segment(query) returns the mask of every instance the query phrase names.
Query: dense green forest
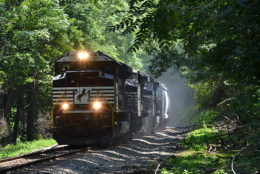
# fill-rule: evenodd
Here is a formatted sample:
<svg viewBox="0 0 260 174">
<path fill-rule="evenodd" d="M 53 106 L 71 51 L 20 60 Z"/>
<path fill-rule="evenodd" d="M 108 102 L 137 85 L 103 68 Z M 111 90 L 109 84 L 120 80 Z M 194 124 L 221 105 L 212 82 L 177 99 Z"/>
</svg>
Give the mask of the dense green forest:
<svg viewBox="0 0 260 174">
<path fill-rule="evenodd" d="M 208 134 L 202 134 L 198 130 L 197 135 L 192 135 L 188 136 L 189 141 L 188 146 L 194 146 L 201 141 L 196 141 L 195 136 L 199 139 L 205 138 L 207 145 L 214 143 L 218 151 L 225 150 L 233 153 L 232 165 L 237 155 L 241 160 L 239 166 L 241 173 L 254 173 L 259 166 L 260 130 L 260 90 L 259 86 L 260 78 L 260 52 L 259 48 L 260 44 L 260 18 L 259 14 L 260 6 L 260 1 L 250 0 L 221 0 L 217 1 L 213 0 L 187 1 L 161 0 L 157 1 L 153 0 L 132 0 L 130 3 L 130 8 L 125 18 L 115 26 L 109 27 L 113 31 L 120 31 L 123 33 L 135 33 L 135 40 L 130 49 L 134 51 L 145 48 L 152 56 L 149 67 L 151 73 L 158 77 L 169 68 L 174 67 L 178 68 L 182 75 L 194 90 L 196 102 L 196 107 L 198 112 L 197 117 L 193 118 L 197 124 L 193 125 L 199 130 L 203 126 Z M 214 133 L 207 132 L 208 127 L 223 134 L 212 136 Z M 202 169 L 187 170 L 196 173 L 204 172 Z M 219 158 L 212 162 L 216 165 Z M 182 172 L 176 169 L 176 173 Z"/>
<path fill-rule="evenodd" d="M 238 167 L 241 173 L 252 173 L 258 170 L 260 157 L 260 67 L 260 0 L 195 0 L 191 1 L 167 0 L 123 0 L 111 1 L 99 0 L 95 1 L 81 0 L 0 0 L 0 106 L 0 144 L 16 143 L 18 141 L 32 140 L 41 137 L 48 136 L 49 112 L 51 105 L 51 88 L 53 73 L 53 61 L 67 51 L 82 49 L 95 50 L 100 50 L 120 61 L 124 62 L 137 69 L 144 70 L 155 77 L 159 77 L 170 68 L 178 69 L 180 75 L 194 91 L 194 96 L 196 100 L 196 113 L 192 120 L 194 129 L 214 130 L 212 134 L 205 135 L 207 139 L 213 138 L 206 145 L 213 144 L 217 151 L 231 152 L 232 157 L 223 157 L 231 163 L 237 158 L 242 159 Z M 209 173 L 217 170 L 208 171 L 186 168 L 189 173 Z M 194 143 L 192 135 L 188 135 L 186 143 L 188 148 Z M 186 173 L 176 168 L 177 173 Z M 219 169 L 227 170 L 222 164 Z"/>
<path fill-rule="evenodd" d="M 49 126 L 49 114 L 51 106 L 51 98 L 53 71 L 53 61 L 68 51 L 84 49 L 93 50 L 100 50 L 120 61 L 129 63 L 127 64 L 138 69 L 142 68 L 142 60 L 137 56 L 145 55 L 141 51 L 138 53 L 126 53 L 130 46 L 134 38 L 134 34 L 130 34 L 123 36 L 118 33 L 112 33 L 107 30 L 108 27 L 123 19 L 124 15 L 115 12 L 120 11 L 127 10 L 128 4 L 123 1 L 112 2 L 106 1 L 97 1 L 77 0 L 79 1 L 65 0 L 56 1 L 50 0 L 0 0 L 0 40 L 1 44 L 0 59 L 1 111 L 1 144 L 19 141 L 32 140 L 40 136 L 49 135 L 46 131 Z"/>
</svg>

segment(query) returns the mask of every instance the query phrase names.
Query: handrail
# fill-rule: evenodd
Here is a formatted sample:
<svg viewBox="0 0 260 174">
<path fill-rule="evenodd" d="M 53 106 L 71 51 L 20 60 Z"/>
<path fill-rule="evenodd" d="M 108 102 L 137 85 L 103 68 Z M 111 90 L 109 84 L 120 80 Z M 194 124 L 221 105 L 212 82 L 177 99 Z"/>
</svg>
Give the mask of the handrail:
<svg viewBox="0 0 260 174">
<path fill-rule="evenodd" d="M 65 94 L 66 96 L 66 91 L 61 94 L 63 95 L 60 95 L 60 96 L 57 101 L 56 101 L 52 107 L 50 112 L 51 120 L 51 128 L 54 128 L 54 116 L 53 112 L 56 107 L 60 101 L 61 97 L 62 99 Z"/>
</svg>

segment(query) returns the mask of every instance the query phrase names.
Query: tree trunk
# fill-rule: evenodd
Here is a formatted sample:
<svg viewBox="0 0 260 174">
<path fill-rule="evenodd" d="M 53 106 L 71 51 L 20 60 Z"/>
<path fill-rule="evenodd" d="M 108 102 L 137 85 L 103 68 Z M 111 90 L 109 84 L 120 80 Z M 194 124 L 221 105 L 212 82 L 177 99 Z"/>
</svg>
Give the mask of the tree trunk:
<svg viewBox="0 0 260 174">
<path fill-rule="evenodd" d="M 11 134 L 12 132 L 10 128 L 10 115 L 11 109 L 13 102 L 13 101 L 15 90 L 11 88 L 10 87 L 5 95 L 4 94 L 3 101 L 3 118 L 6 122 L 7 123 L 6 128 L 7 130 L 6 135 L 7 135 L 6 137 L 2 139 L 1 143 L 10 143 L 11 139 Z"/>
<path fill-rule="evenodd" d="M 8 121 L 9 119 L 9 117 L 8 116 L 11 110 L 11 107 L 13 99 L 14 94 L 14 90 L 10 88 L 9 90 L 8 88 L 8 91 L 4 98 L 4 116 Z"/>
<path fill-rule="evenodd" d="M 12 139 L 12 143 L 16 144 L 16 141 L 19 129 L 19 125 L 21 117 L 21 112 L 23 105 L 23 96 L 24 86 L 20 86 L 19 88 L 19 92 L 18 96 L 19 95 L 17 103 L 17 111 L 15 115 L 14 122 L 14 127 Z"/>
<path fill-rule="evenodd" d="M 34 138 L 34 130 L 35 114 L 35 108 L 36 98 L 36 94 L 37 88 L 35 84 L 32 84 L 33 88 L 29 93 L 31 94 L 27 116 L 27 123 L 26 136 L 28 141 L 32 141 Z"/>
</svg>

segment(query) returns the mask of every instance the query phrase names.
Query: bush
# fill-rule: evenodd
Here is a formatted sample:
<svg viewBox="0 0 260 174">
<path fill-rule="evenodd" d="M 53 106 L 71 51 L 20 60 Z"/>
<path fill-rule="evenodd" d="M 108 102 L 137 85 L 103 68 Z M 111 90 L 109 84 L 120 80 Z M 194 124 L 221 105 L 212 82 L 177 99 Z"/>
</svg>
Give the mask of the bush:
<svg viewBox="0 0 260 174">
<path fill-rule="evenodd" d="M 197 114 L 198 115 L 193 116 L 191 121 L 193 125 L 194 125 L 200 128 L 203 127 L 204 124 L 209 125 L 207 124 L 212 124 L 218 117 L 220 115 L 219 112 L 216 111 L 212 109 L 207 109 L 209 110 L 202 111 Z"/>
<path fill-rule="evenodd" d="M 212 100 L 214 93 L 214 92 L 217 87 L 216 82 L 212 81 L 201 81 L 203 82 L 198 82 L 195 84 L 191 84 L 190 86 L 194 89 L 196 102 L 196 108 L 199 109 L 207 108 L 211 108 L 213 103 L 212 104 Z"/>
</svg>

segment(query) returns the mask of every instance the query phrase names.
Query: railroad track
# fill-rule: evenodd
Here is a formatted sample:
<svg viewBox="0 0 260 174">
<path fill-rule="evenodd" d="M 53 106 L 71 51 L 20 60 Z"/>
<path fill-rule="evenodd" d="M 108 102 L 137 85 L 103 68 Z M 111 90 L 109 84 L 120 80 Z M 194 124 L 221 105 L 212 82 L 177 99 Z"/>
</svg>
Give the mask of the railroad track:
<svg viewBox="0 0 260 174">
<path fill-rule="evenodd" d="M 3 159 L 0 159 L 0 173 L 6 173 L 6 172 L 18 169 L 35 164 L 57 158 L 62 157 L 80 152 L 87 151 L 91 148 L 87 147 L 74 149 L 68 146 L 57 146 L 57 145 L 50 148 L 45 149 L 37 151 L 24 155 L 16 157 L 7 158 Z"/>
</svg>

